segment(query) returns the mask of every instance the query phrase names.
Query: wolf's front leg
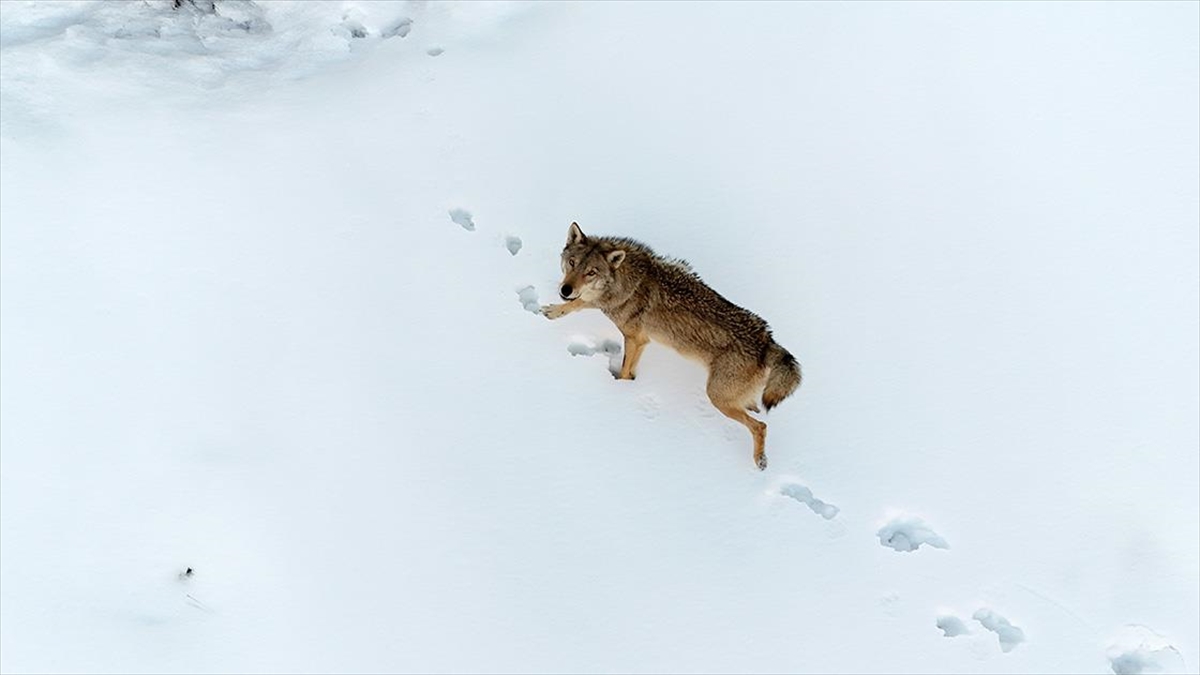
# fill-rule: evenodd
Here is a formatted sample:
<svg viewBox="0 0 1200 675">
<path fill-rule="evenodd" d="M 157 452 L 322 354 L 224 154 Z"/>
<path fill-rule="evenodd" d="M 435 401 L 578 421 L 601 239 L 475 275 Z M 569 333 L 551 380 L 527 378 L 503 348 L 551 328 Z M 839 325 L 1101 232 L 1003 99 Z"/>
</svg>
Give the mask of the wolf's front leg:
<svg viewBox="0 0 1200 675">
<path fill-rule="evenodd" d="M 585 302 L 579 299 L 575 299 L 561 304 L 546 305 L 541 308 L 541 313 L 549 319 L 554 320 L 573 312 L 584 308 L 588 306 Z"/>
<path fill-rule="evenodd" d="M 635 370 L 638 362 L 645 347 L 649 343 L 649 338 L 641 334 L 626 334 L 624 344 L 624 356 L 622 366 L 620 372 L 616 377 L 619 379 L 634 380 L 636 376 Z"/>
</svg>

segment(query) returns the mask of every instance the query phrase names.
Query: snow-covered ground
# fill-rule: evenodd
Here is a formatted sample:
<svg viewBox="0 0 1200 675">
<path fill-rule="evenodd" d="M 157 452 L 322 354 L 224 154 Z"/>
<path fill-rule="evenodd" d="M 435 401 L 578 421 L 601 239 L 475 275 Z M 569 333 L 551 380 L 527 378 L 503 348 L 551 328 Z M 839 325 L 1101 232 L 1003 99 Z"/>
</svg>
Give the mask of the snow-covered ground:
<svg viewBox="0 0 1200 675">
<path fill-rule="evenodd" d="M 222 2 L 216 3 L 3 1 L 0 7 L 0 662 L 3 672 L 335 671 L 1197 672 L 1200 648 L 1200 3 L 546 3 Z M 709 406 L 700 367 L 652 344 L 634 382 L 613 380 L 621 336 L 601 315 L 581 312 L 552 323 L 529 311 L 554 298 L 560 249 L 573 219 L 589 233 L 629 235 L 690 262 L 719 292 L 764 316 L 805 368 L 805 385 L 769 417 L 767 472 L 753 469 L 748 433 Z"/>
</svg>

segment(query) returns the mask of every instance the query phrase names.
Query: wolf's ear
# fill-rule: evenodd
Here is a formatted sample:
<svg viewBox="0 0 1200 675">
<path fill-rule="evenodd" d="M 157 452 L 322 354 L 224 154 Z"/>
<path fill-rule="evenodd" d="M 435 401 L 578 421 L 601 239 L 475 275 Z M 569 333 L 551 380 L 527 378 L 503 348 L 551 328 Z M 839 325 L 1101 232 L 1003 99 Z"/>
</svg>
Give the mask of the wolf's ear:
<svg viewBox="0 0 1200 675">
<path fill-rule="evenodd" d="M 626 252 L 623 250 L 615 250 L 607 254 L 606 259 L 612 267 L 614 269 L 618 268 L 624 260 L 626 256 Z"/>
<path fill-rule="evenodd" d="M 568 233 L 567 246 L 584 242 L 587 238 L 579 226 L 576 222 L 572 222 Z"/>
</svg>

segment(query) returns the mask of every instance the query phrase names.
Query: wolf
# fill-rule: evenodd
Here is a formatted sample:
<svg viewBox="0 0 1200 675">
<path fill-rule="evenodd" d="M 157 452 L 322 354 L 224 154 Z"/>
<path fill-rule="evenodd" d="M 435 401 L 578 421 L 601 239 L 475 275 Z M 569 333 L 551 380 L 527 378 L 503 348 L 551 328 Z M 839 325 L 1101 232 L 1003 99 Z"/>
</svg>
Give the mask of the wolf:
<svg viewBox="0 0 1200 675">
<path fill-rule="evenodd" d="M 766 424 L 748 414 L 759 411 L 759 401 L 769 411 L 796 390 L 802 378 L 800 365 L 791 353 L 776 343 L 765 319 L 731 302 L 709 287 L 686 261 L 657 255 L 649 246 L 628 237 L 587 237 L 578 224 L 572 221 L 561 257 L 563 277 L 558 290 L 565 303 L 542 306 L 541 313 L 552 321 L 584 308 L 599 308 L 624 335 L 624 354 L 618 379 L 635 379 L 638 361 L 651 339 L 666 344 L 682 355 L 702 362 L 708 369 L 707 394 L 713 405 L 723 414 L 747 427 L 753 438 L 753 462 L 762 471 L 767 465 L 765 450 Z"/>
</svg>

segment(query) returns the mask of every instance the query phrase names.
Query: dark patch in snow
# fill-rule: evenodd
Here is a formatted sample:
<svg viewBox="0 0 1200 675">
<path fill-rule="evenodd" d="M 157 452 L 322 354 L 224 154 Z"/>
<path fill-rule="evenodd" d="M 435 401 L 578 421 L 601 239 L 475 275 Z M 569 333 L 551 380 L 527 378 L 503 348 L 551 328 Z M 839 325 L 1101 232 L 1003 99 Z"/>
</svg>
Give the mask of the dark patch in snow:
<svg viewBox="0 0 1200 675">
<path fill-rule="evenodd" d="M 427 54 L 432 57 L 436 57 L 444 53 L 444 49 L 438 47 L 434 47 L 436 48 L 431 48 L 427 50 Z"/>
<path fill-rule="evenodd" d="M 522 247 L 522 241 L 519 237 L 510 235 L 505 238 L 505 246 L 512 256 L 516 256 Z"/>
<path fill-rule="evenodd" d="M 206 13 L 210 14 L 215 13 L 216 9 L 214 0 L 173 0 L 172 8 L 176 10 L 185 7 L 196 10 L 202 13 Z"/>
<path fill-rule="evenodd" d="M 197 15 L 196 32 L 203 39 L 212 35 L 204 35 L 209 31 L 240 31 L 249 34 L 258 34 L 269 33 L 271 28 L 260 7 L 250 0 L 225 0 L 219 3 L 208 0 L 185 0 L 174 5 L 173 9 L 187 8 Z"/>
</svg>

